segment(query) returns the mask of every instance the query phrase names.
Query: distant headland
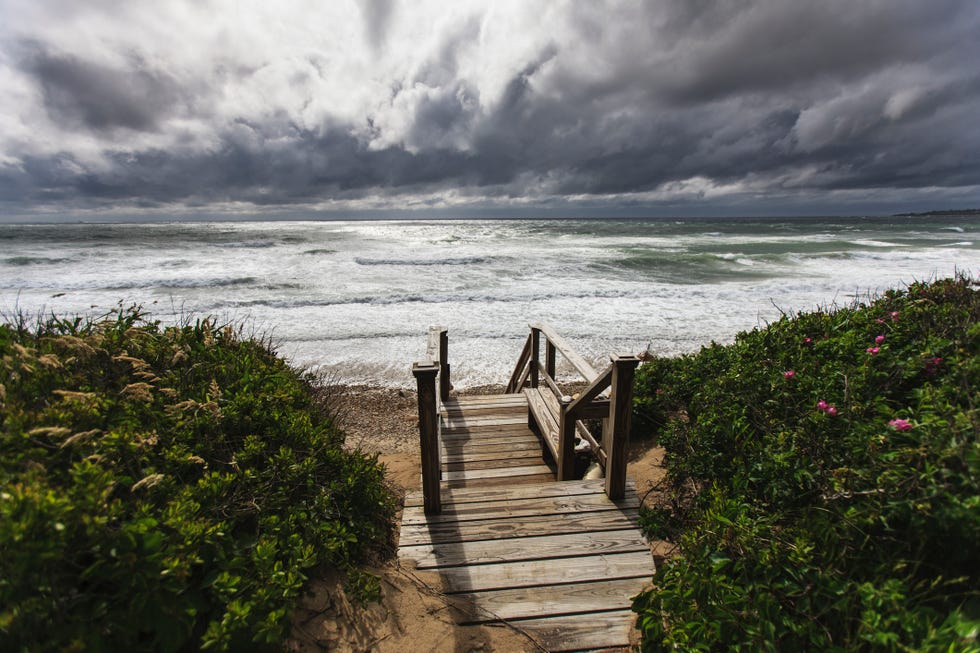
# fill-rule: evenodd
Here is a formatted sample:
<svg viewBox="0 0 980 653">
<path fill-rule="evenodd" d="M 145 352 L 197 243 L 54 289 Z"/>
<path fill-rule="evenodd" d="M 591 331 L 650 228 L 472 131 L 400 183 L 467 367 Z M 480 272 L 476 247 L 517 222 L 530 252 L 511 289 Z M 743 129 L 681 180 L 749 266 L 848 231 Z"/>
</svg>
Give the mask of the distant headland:
<svg viewBox="0 0 980 653">
<path fill-rule="evenodd" d="M 945 210 L 937 210 L 922 212 L 909 212 L 893 214 L 893 217 L 918 217 L 941 216 L 959 216 L 980 215 L 980 208 L 973 208 L 969 209 Z"/>
</svg>

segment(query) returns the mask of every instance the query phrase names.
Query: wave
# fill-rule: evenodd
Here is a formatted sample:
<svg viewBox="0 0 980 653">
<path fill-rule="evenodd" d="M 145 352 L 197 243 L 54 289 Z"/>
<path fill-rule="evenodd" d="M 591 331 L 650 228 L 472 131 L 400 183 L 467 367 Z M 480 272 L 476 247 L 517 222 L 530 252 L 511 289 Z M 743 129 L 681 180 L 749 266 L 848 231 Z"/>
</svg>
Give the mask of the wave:
<svg viewBox="0 0 980 653">
<path fill-rule="evenodd" d="M 254 241 L 244 241 L 221 243 L 214 243 L 213 246 L 221 248 L 237 248 L 258 249 L 262 249 L 274 247 L 278 244 L 276 241 L 266 240 L 256 240 Z"/>
<path fill-rule="evenodd" d="M 371 259 L 360 257 L 355 257 L 355 261 L 358 265 L 369 266 L 435 266 L 478 265 L 493 262 L 494 259 L 490 257 L 466 257 L 435 259 Z"/>
<path fill-rule="evenodd" d="M 649 278 L 682 285 L 758 279 L 786 275 L 785 265 L 789 263 L 787 257 L 781 254 L 751 255 L 741 252 L 667 252 L 656 250 L 627 250 L 620 257 L 593 264 L 596 269 L 618 269 L 631 274 L 640 273 Z"/>
<path fill-rule="evenodd" d="M 212 304 L 217 309 L 235 309 L 257 307 L 280 309 L 318 308 L 336 306 L 364 305 L 369 306 L 387 306 L 399 304 L 434 304 L 477 303 L 481 304 L 496 303 L 535 303 L 554 300 L 580 300 L 625 298 L 639 296 L 634 292 L 615 290 L 598 290 L 591 290 L 502 296 L 485 293 L 407 294 L 400 294 L 384 296 L 362 296 L 316 299 L 297 298 L 293 299 L 256 299 L 228 301 Z"/>
<path fill-rule="evenodd" d="M 98 287 L 98 289 L 115 291 L 122 290 L 157 288 L 167 289 L 172 288 L 184 289 L 229 287 L 253 285 L 258 280 L 254 277 L 196 279 L 174 279 L 143 281 L 133 281 Z"/>
<path fill-rule="evenodd" d="M 3 260 L 4 264 L 12 266 L 48 265 L 69 262 L 73 259 L 65 258 L 37 257 L 27 256 L 14 256 Z"/>
<path fill-rule="evenodd" d="M 304 255 L 314 255 L 333 254 L 338 250 L 321 248 L 313 249 L 306 250 L 301 253 Z"/>
</svg>

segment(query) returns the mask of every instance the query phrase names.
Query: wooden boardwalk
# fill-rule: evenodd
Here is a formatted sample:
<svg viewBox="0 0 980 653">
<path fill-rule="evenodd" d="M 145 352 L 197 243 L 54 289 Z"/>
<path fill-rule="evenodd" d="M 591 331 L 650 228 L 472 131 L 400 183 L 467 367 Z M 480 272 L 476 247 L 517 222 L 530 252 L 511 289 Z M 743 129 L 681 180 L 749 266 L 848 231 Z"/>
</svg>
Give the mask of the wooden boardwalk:
<svg viewBox="0 0 980 653">
<path fill-rule="evenodd" d="M 528 427 L 528 407 L 523 394 L 464 397 L 445 401 L 440 412 L 441 513 L 425 515 L 421 491 L 406 496 L 398 555 L 421 569 L 439 572 L 445 593 L 465 600 L 464 623 L 486 623 L 504 620 L 523 631 L 547 651 L 576 651 L 627 647 L 635 615 L 630 611 L 631 599 L 649 583 L 655 568 L 647 543 L 637 528 L 638 500 L 632 484 L 627 484 L 626 497 L 613 503 L 605 495 L 603 480 L 555 482 L 555 470 L 543 461 L 541 440 Z"/>
</svg>

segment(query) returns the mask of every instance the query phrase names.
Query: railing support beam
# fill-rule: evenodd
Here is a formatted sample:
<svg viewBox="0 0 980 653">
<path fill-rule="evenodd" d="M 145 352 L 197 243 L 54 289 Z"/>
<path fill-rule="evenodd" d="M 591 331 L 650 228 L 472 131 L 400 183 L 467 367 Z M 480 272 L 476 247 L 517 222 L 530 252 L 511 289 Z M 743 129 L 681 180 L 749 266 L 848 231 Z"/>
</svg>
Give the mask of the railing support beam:
<svg viewBox="0 0 980 653">
<path fill-rule="evenodd" d="M 415 363 L 412 368 L 417 384 L 418 407 L 422 476 L 423 504 L 425 514 L 438 514 L 441 510 L 440 477 L 439 434 L 436 388 L 436 378 L 440 369 L 438 365 L 430 363 Z"/>
</svg>

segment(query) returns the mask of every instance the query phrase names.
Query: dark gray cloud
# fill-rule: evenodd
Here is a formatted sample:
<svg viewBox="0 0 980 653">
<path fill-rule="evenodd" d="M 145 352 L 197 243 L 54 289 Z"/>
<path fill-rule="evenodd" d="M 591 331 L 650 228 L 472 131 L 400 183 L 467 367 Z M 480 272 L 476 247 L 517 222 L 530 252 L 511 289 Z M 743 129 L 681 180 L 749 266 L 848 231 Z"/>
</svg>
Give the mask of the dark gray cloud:
<svg viewBox="0 0 980 653">
<path fill-rule="evenodd" d="M 893 210 L 933 203 L 980 202 L 980 69 L 980 10 L 972 0 L 789 3 L 773 0 L 722 3 L 679 0 L 633 4 L 582 3 L 544 13 L 539 6 L 517 14 L 476 2 L 449 13 L 379 0 L 364 4 L 360 18 L 341 14 L 314 24 L 309 40 L 271 35 L 251 49 L 209 33 L 203 56 L 177 56 L 178 43 L 150 48 L 135 38 L 95 49 L 37 36 L 2 58 L 24 90 L 0 123 L 0 201 L 10 215 L 40 207 L 114 207 L 331 206 L 347 210 L 433 206 L 466 212 L 588 207 L 594 213 L 635 210 L 647 213 L 790 210 L 803 212 Z M 48 134 L 41 145 L 17 134 L 32 119 L 29 98 L 36 97 L 48 120 L 32 123 Z M 329 50 L 330 38 L 348 34 L 351 20 L 361 20 L 361 45 L 346 41 Z"/>
<path fill-rule="evenodd" d="M 44 106 L 54 121 L 94 130 L 106 130 L 118 128 L 146 131 L 156 130 L 161 119 L 173 110 L 181 97 L 181 90 L 175 80 L 164 73 L 149 69 L 143 61 L 133 60 L 126 68 L 113 68 L 84 60 L 69 54 L 57 54 L 32 46 L 31 51 L 25 58 L 25 69 L 34 75 L 44 97 Z"/>
</svg>

